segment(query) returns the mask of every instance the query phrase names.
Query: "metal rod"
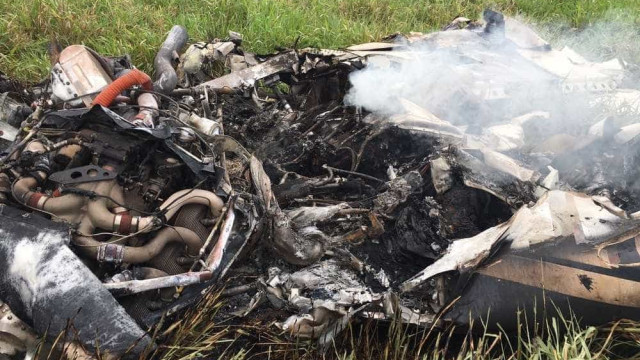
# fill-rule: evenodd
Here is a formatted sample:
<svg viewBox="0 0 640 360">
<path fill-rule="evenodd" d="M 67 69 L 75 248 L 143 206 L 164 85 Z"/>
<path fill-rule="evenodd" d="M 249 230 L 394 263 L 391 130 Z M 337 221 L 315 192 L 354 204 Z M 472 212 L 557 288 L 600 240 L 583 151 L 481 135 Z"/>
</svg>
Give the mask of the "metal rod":
<svg viewBox="0 0 640 360">
<path fill-rule="evenodd" d="M 183 286 L 186 286 L 201 283 L 211 279 L 213 274 L 209 271 L 203 271 L 199 272 L 191 272 L 163 277 L 141 280 L 134 280 L 112 283 L 106 283 L 102 285 L 109 290 L 114 296 L 123 296 L 164 288 Z"/>
<path fill-rule="evenodd" d="M 205 263 L 207 264 L 207 269 L 213 273 L 217 270 L 222 262 L 222 259 L 226 250 L 229 238 L 235 219 L 235 214 L 233 209 L 235 198 L 232 198 L 229 205 L 229 209 L 226 217 L 222 226 L 219 237 L 213 249 L 207 258 Z"/>
</svg>

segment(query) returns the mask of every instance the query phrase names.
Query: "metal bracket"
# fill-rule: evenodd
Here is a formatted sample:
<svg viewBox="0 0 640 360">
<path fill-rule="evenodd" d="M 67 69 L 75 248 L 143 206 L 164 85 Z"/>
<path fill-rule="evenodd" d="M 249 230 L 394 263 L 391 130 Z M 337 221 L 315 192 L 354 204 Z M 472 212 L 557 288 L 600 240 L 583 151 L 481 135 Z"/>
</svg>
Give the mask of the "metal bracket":
<svg viewBox="0 0 640 360">
<path fill-rule="evenodd" d="M 95 165 L 87 165 L 53 173 L 49 178 L 49 179 L 62 185 L 91 182 L 115 179 L 117 177 L 117 173 L 113 171 L 107 170 Z"/>
</svg>

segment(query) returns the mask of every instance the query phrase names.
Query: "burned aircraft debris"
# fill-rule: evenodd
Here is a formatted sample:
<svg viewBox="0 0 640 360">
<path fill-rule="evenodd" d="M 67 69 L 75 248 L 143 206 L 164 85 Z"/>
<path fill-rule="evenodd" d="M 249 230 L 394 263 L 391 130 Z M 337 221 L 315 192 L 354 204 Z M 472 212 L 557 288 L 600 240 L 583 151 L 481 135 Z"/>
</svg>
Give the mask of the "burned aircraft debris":
<svg viewBox="0 0 640 360">
<path fill-rule="evenodd" d="M 156 346 L 147 331 L 164 319 L 165 325 L 207 293 L 229 281 L 225 296 L 245 299 L 242 308 L 222 316 L 250 317 L 261 306 L 285 310 L 289 316 L 272 319 L 283 330 L 327 344 L 355 317 L 401 321 L 422 326 L 452 322 L 464 325 L 491 312 L 490 322 L 509 328 L 519 307 L 534 312 L 544 296 L 591 322 L 640 317 L 640 252 L 639 151 L 638 89 L 623 89 L 628 71 L 623 61 L 591 62 L 568 48 L 555 49 L 522 23 L 487 10 L 483 24 L 461 17 L 438 33 L 396 36 L 393 43 L 357 44 L 345 50 L 303 49 L 262 56 L 243 51 L 241 35 L 188 45 L 186 29 L 175 25 L 157 54 L 153 79 L 122 57 L 107 57 L 79 44 L 64 48 L 54 60 L 49 81 L 34 88 L 0 94 L 3 151 L 0 160 L 1 263 L 0 298 L 10 315 L 1 314 L 0 353 L 8 355 L 32 351 L 38 335 L 49 343 L 62 332 L 75 354 L 91 355 L 96 349 L 117 356 L 135 357 Z M 233 275 L 241 269 L 257 280 L 247 283 Z"/>
</svg>

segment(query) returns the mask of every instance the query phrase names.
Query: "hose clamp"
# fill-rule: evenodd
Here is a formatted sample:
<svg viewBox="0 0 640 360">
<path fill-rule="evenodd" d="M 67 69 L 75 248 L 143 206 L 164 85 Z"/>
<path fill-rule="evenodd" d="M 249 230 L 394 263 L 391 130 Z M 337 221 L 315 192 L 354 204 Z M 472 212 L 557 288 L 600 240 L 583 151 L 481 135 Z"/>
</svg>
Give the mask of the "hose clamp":
<svg viewBox="0 0 640 360">
<path fill-rule="evenodd" d="M 106 262 L 119 264 L 123 262 L 124 256 L 124 246 L 117 244 L 103 244 L 98 247 L 97 261 L 102 262 Z"/>
</svg>

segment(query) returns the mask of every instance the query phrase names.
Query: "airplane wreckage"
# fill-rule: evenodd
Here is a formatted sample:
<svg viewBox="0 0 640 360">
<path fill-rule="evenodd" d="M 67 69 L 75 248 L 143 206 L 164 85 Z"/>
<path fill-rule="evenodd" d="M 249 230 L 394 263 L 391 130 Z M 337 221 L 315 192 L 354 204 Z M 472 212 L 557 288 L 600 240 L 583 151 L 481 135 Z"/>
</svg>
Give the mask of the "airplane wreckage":
<svg viewBox="0 0 640 360">
<path fill-rule="evenodd" d="M 511 327 L 518 309 L 533 311 L 546 300 L 592 324 L 622 318 L 640 319 L 640 200 L 640 92 L 630 79 L 627 64 L 620 60 L 591 62 L 569 48 L 555 49 L 522 23 L 487 10 L 481 22 L 458 18 L 441 32 L 395 36 L 384 42 L 356 45 L 343 50 L 293 49 L 264 57 L 241 50 L 242 35 L 230 31 L 229 38 L 189 44 L 185 28 L 174 26 L 156 56 L 154 79 L 134 67 L 126 56 L 109 58 L 77 44 L 57 52 L 47 81 L 23 90 L 4 78 L 0 102 L 3 155 L 0 160 L 0 298 L 2 302 L 0 352 L 9 356 L 32 351 L 39 339 L 51 342 L 72 323 L 73 331 L 67 335 L 68 351 L 90 357 L 96 348 L 115 357 L 135 357 L 155 345 L 148 331 L 164 317 L 170 321 L 212 289 L 226 283 L 228 294 L 244 306 L 227 316 L 249 317 L 259 307 L 285 309 L 289 316 L 279 319 L 278 326 L 294 335 L 328 343 L 354 316 L 428 326 L 451 323 L 463 325 L 490 315 L 490 323 Z"/>
</svg>

